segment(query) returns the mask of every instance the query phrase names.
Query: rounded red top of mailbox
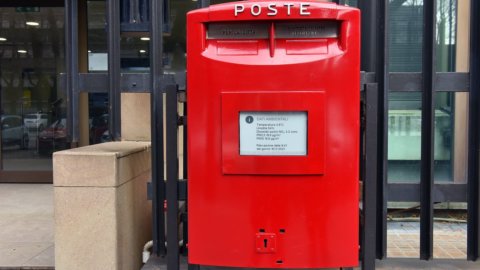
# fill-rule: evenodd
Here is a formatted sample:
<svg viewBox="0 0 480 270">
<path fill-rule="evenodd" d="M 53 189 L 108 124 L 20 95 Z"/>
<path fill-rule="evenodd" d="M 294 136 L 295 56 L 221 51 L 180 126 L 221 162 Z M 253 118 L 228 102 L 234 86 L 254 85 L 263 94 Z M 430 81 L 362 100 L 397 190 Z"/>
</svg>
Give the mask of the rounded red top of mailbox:
<svg viewBox="0 0 480 270">
<path fill-rule="evenodd" d="M 350 11 L 358 9 L 346 6 L 338 5 L 331 2 L 305 1 L 287 1 L 283 0 L 275 1 L 257 1 L 253 0 L 249 1 L 233 2 L 211 6 L 207 8 L 196 10 L 189 13 L 203 13 L 208 16 L 203 17 L 202 21 L 221 21 L 244 20 L 288 20 L 311 19 L 327 19 L 338 20 L 345 19 L 344 15 Z"/>
</svg>

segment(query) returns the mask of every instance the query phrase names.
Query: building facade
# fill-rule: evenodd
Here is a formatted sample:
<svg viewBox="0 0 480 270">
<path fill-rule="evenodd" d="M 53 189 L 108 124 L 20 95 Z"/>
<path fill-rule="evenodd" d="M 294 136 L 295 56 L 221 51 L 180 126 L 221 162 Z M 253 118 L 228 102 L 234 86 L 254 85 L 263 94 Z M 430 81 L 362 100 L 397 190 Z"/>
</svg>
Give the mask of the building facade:
<svg viewBox="0 0 480 270">
<path fill-rule="evenodd" d="M 52 155 L 55 151 L 113 140 L 133 140 L 148 141 L 157 138 L 151 136 L 151 99 L 152 91 L 160 91 L 169 80 L 185 91 L 186 41 L 186 13 L 194 9 L 224 2 L 224 0 L 111 0 L 6 0 L 0 2 L 0 110 L 1 114 L 0 183 L 52 183 Z M 362 9 L 362 69 L 365 73 L 364 88 L 377 87 L 378 102 L 377 182 L 377 234 L 385 234 L 387 203 L 405 202 L 422 205 L 423 220 L 433 220 L 433 205 L 452 202 L 468 202 L 469 224 L 469 259 L 478 259 L 479 241 L 478 186 L 479 117 L 476 102 L 479 98 L 479 85 L 473 78 L 479 74 L 479 4 L 473 0 L 390 0 L 386 1 L 335 1 Z M 378 236 L 377 257 L 384 255 L 386 241 Z M 422 228 L 423 245 L 431 241 L 431 227 Z M 420 251 L 428 258 L 428 246 Z"/>
<path fill-rule="evenodd" d="M 2 1 L 0 9 L 1 30 L 0 34 L 2 141 L 0 182 L 51 182 L 51 154 L 55 151 L 68 148 L 74 146 L 93 144 L 121 138 L 121 132 L 112 137 L 109 133 L 112 107 L 121 104 L 118 100 L 111 104 L 107 85 L 99 86 L 95 89 L 82 89 L 74 118 L 78 127 L 78 138 L 72 138 L 69 132 L 73 119 L 67 116 L 69 108 L 68 95 L 64 78 L 61 74 L 66 72 L 66 48 L 70 48 L 65 21 L 66 8 L 64 1 Z M 418 183 L 420 178 L 421 120 L 422 96 L 419 88 L 408 92 L 391 89 L 388 100 L 388 181 L 392 183 Z M 467 113 L 468 93 L 455 92 L 463 89 L 450 89 L 456 91 L 435 93 L 435 181 L 446 183 L 466 183 Z M 423 17 L 423 0 L 391 0 L 388 4 L 388 72 L 418 73 L 422 71 Z M 436 72 L 467 72 L 469 55 L 469 0 L 438 0 L 436 14 Z M 119 1 L 119 62 L 121 74 L 148 74 L 150 65 L 149 16 L 149 0 L 126 1 Z M 104 74 L 108 71 L 108 21 L 109 9 L 105 1 L 82 1 L 78 2 L 78 69 L 79 73 Z M 185 13 L 200 6 L 198 1 L 165 1 L 165 6 L 162 65 L 165 74 L 174 74 L 180 87 L 185 88 L 184 74 L 186 61 L 185 26 Z M 357 1 L 344 1 L 350 5 L 357 6 Z M 137 119 L 148 124 L 149 119 Z M 224 1 L 211 1 L 210 4 L 216 4 Z"/>
</svg>

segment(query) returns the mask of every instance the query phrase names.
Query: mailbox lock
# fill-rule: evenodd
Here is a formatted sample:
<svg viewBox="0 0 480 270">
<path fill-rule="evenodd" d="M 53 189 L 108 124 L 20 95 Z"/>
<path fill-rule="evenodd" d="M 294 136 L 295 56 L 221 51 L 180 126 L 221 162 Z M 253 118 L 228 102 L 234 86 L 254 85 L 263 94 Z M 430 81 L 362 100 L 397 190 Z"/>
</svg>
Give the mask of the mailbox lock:
<svg viewBox="0 0 480 270">
<path fill-rule="evenodd" d="M 260 233 L 256 233 L 256 251 L 259 253 L 275 253 L 277 249 L 276 244 L 276 234 L 274 233 L 258 232 Z"/>
</svg>

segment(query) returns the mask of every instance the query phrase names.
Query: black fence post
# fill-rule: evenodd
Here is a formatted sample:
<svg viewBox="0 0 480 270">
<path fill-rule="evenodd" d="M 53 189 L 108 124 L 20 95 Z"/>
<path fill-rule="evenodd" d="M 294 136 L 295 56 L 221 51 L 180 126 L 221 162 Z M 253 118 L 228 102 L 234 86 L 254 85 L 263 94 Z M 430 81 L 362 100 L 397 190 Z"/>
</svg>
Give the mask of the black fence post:
<svg viewBox="0 0 480 270">
<path fill-rule="evenodd" d="M 179 239 L 178 235 L 179 231 L 178 224 L 178 162 L 178 117 L 177 110 L 178 106 L 177 99 L 177 85 L 168 85 L 166 89 L 166 144 L 167 174 L 166 189 L 167 211 L 167 266 L 168 270 L 179 270 Z"/>
<path fill-rule="evenodd" d="M 377 120 L 378 112 L 378 87 L 376 83 L 367 83 L 365 91 L 365 162 L 365 166 L 363 178 L 363 229 L 361 237 L 362 241 L 361 246 L 362 256 L 362 270 L 375 270 L 376 246 L 377 214 L 376 216 L 377 198 L 377 128 L 378 124 Z"/>
<path fill-rule="evenodd" d="M 375 248 L 376 258 L 381 259 L 386 258 L 387 230 L 386 216 L 387 214 L 387 153 L 388 139 L 387 134 L 388 112 L 388 87 L 389 83 L 388 62 L 388 38 L 387 34 L 388 8 L 388 1 L 382 1 L 367 0 L 363 1 L 359 1 L 358 5 L 362 13 L 361 23 L 362 31 L 361 58 L 361 70 L 368 72 L 374 72 L 377 83 L 377 111 L 378 115 L 377 122 L 377 148 L 376 183 L 376 216 L 375 220 L 376 224 Z"/>
<path fill-rule="evenodd" d="M 376 42 L 376 50 L 375 69 L 378 86 L 378 131 L 377 136 L 378 140 L 377 157 L 377 216 L 376 220 L 377 224 L 376 228 L 377 232 L 376 241 L 376 254 L 378 259 L 384 259 L 387 255 L 387 203 L 388 199 L 387 194 L 387 176 L 388 154 L 388 107 L 389 87 L 388 34 L 388 5 L 389 1 L 375 1 L 377 4 L 376 8 L 377 12 L 377 16 L 376 25 L 371 27 L 377 31 Z"/>
<path fill-rule="evenodd" d="M 425 0 L 423 3 L 424 31 L 422 76 L 423 80 L 422 95 L 421 150 L 421 164 L 420 187 L 420 259 L 425 260 L 429 260 L 433 258 L 433 201 L 434 169 L 434 134 L 435 112 L 435 91 L 436 43 L 436 0 Z"/>
<path fill-rule="evenodd" d="M 204 8 L 210 6 L 210 0 L 199 0 L 197 5 L 199 9 L 200 8 Z"/>
<path fill-rule="evenodd" d="M 479 257 L 480 233 L 480 202 L 479 197 L 480 191 L 479 176 L 480 178 L 479 167 L 480 141 L 480 111 L 479 107 L 480 101 L 480 69 L 480 1 L 472 0 L 470 3 L 470 80 L 469 106 L 468 146 L 468 180 L 467 184 L 468 188 L 467 201 L 468 199 L 468 218 L 467 241 L 467 259 L 473 261 L 477 261 Z"/>
<path fill-rule="evenodd" d="M 69 44 L 66 47 L 66 86 L 67 108 L 67 130 L 68 136 L 71 141 L 72 147 L 77 147 L 79 139 L 79 71 L 78 62 L 79 58 L 78 51 L 78 0 L 65 0 L 65 44 Z"/>
<path fill-rule="evenodd" d="M 358 6 L 361 10 L 361 65 L 361 70 L 368 72 L 375 72 L 376 68 L 376 61 L 378 52 L 376 48 L 377 42 L 377 31 L 372 31 L 372 29 L 378 28 L 378 6 L 378 1 L 366 0 L 364 1 L 359 1 Z"/>
<path fill-rule="evenodd" d="M 152 152 L 152 180 L 153 198 L 152 203 L 153 229 L 153 252 L 157 255 L 161 256 L 166 254 L 165 239 L 165 220 L 164 207 L 165 193 L 164 170 L 164 149 L 163 144 L 164 140 L 163 127 L 163 93 L 162 89 L 163 79 L 163 65 L 162 61 L 163 57 L 163 5 L 161 0 L 151 0 L 150 11 L 150 78 L 151 100 L 151 130 Z"/>
<path fill-rule="evenodd" d="M 108 22 L 108 61 L 109 95 L 109 131 L 113 140 L 120 140 L 121 136 L 120 125 L 120 82 L 121 78 L 120 69 L 120 6 L 120 0 L 107 0 Z"/>
</svg>

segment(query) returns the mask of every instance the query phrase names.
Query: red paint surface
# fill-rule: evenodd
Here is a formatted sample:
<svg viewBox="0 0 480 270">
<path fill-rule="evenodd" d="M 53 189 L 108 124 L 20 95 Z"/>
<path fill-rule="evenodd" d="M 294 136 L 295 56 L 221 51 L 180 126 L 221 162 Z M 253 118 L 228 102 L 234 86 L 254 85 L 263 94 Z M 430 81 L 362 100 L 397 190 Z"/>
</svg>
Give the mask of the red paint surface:
<svg viewBox="0 0 480 270">
<path fill-rule="evenodd" d="M 188 139 L 189 263 L 205 265 L 268 268 L 311 268 L 356 266 L 358 262 L 358 225 L 359 113 L 359 10 L 329 3 L 309 2 L 311 16 L 298 16 L 298 9 L 292 8 L 292 15 L 287 17 L 281 7 L 276 17 L 269 17 L 264 14 L 255 17 L 245 12 L 234 18 L 233 3 L 214 6 L 189 13 L 187 17 L 187 45 L 188 119 L 189 135 Z M 308 141 L 307 156 L 239 156 L 238 111 L 279 111 L 308 111 Z M 320 20 L 318 19 L 339 20 L 341 24 L 338 38 L 321 39 L 319 43 L 304 42 L 300 39 L 292 45 L 291 40 L 269 38 L 251 42 L 206 39 L 206 23 L 236 21 Z M 274 252 L 258 252 L 259 236 L 275 234 Z M 246 12 L 252 3 L 259 4 L 266 9 L 269 2 L 242 2 Z M 294 50 L 295 54 L 287 54 L 287 50 Z M 307 52 L 302 54 L 302 45 Z M 244 53 L 241 44 L 245 45 Z M 275 1 L 280 4 L 287 2 Z"/>
</svg>

